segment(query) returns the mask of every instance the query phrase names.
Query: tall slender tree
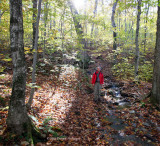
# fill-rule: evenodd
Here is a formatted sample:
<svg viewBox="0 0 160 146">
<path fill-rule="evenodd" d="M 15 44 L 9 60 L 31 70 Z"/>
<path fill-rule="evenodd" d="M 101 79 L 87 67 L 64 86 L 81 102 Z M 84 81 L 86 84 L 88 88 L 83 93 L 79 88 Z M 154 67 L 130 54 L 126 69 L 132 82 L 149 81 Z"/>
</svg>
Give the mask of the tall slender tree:
<svg viewBox="0 0 160 146">
<path fill-rule="evenodd" d="M 127 11 L 126 4 L 126 0 L 125 1 L 125 21 L 124 19 L 125 23 L 125 36 L 126 38 L 127 28 Z"/>
<path fill-rule="evenodd" d="M 137 9 L 138 12 L 137 17 L 136 32 L 135 45 L 136 43 L 135 57 L 135 79 L 137 79 L 138 75 L 139 61 L 140 56 L 139 55 L 139 34 L 140 20 L 141 10 L 141 6 L 142 0 L 138 0 L 138 4 Z"/>
<path fill-rule="evenodd" d="M 78 38 L 79 41 L 82 46 L 86 45 L 85 44 L 84 33 L 82 27 L 82 25 L 80 23 L 79 16 L 78 12 L 73 3 L 72 0 L 68 0 L 68 4 L 71 10 L 72 15 L 74 23 L 75 28 Z"/>
<path fill-rule="evenodd" d="M 41 6 L 42 0 L 39 0 L 38 8 L 38 12 L 36 24 L 36 32 L 35 39 L 34 43 L 35 41 L 34 48 L 34 53 L 33 64 L 32 79 L 32 84 L 34 85 L 36 80 L 35 75 L 36 71 L 37 57 L 38 43 L 38 39 L 39 27 L 39 23 L 41 10 Z M 35 88 L 32 88 L 31 91 L 29 100 L 27 104 L 27 108 L 30 109 L 33 99 Z"/>
<path fill-rule="evenodd" d="M 80 67 L 87 68 L 89 64 L 90 59 L 89 54 L 88 56 L 86 49 L 85 51 L 86 46 L 86 42 L 84 37 L 84 33 L 82 27 L 82 25 L 80 23 L 79 16 L 78 12 L 73 3 L 72 0 L 68 0 L 68 4 L 70 8 L 72 15 L 72 16 L 74 23 L 75 28 L 78 38 L 78 40 L 80 44 L 80 51 L 79 55 L 78 55 L 81 61 L 80 62 Z"/>
<path fill-rule="evenodd" d="M 95 0 L 95 5 L 93 13 L 94 14 L 93 18 L 95 18 L 97 13 L 98 0 Z M 94 29 L 94 27 L 95 23 L 93 21 L 91 29 L 91 37 L 92 37 Z"/>
<path fill-rule="evenodd" d="M 104 0 L 102 0 L 102 11 L 103 15 L 105 15 L 104 6 Z M 104 31 L 106 27 L 105 24 L 106 26 L 105 22 L 105 18 L 103 18 L 103 19 Z"/>
<path fill-rule="evenodd" d="M 1 24 L 1 20 L 2 12 L 0 8 L 0 10 L 0 22 Z M 1 0 L 0 0 L 0 4 L 1 2 Z"/>
<path fill-rule="evenodd" d="M 160 105 L 160 0 L 158 0 L 158 9 L 157 24 L 156 42 L 155 50 L 154 61 L 154 70 L 153 77 L 152 88 L 151 99 L 152 103 L 157 104 L 159 107 Z"/>
<path fill-rule="evenodd" d="M 61 37 L 62 45 L 61 46 L 63 50 L 64 46 L 64 20 L 66 8 L 64 7 L 61 17 L 60 21 L 61 33 Z"/>
<path fill-rule="evenodd" d="M 111 19 L 113 30 L 113 40 L 114 38 L 113 46 L 113 50 L 116 50 L 117 48 L 117 35 L 116 28 L 115 17 L 115 13 L 118 1 L 119 0 L 116 0 L 113 5 L 112 10 L 112 14 Z"/>
<path fill-rule="evenodd" d="M 47 25 L 48 13 L 48 9 L 49 5 L 48 7 L 48 2 L 45 2 L 44 6 L 45 4 L 44 9 L 44 39 L 43 39 L 44 41 L 43 45 L 44 44 L 43 54 L 43 58 L 45 58 L 46 47 L 46 43 L 47 29 Z"/>
<path fill-rule="evenodd" d="M 148 18 L 149 8 L 149 4 L 145 4 L 146 14 L 144 20 L 145 25 L 144 28 L 145 31 L 144 36 L 144 53 L 146 50 L 146 45 L 147 39 L 146 41 L 147 37 L 147 28 Z"/>
<path fill-rule="evenodd" d="M 85 17 L 88 17 L 87 16 L 87 4 L 88 0 L 85 0 L 85 6 L 84 13 Z M 84 31 L 85 29 L 85 33 L 87 36 L 87 18 L 86 18 L 85 19 L 85 27 Z"/>
<path fill-rule="evenodd" d="M 33 21 L 32 25 L 33 29 L 33 40 L 32 43 L 33 41 L 32 45 L 32 49 L 33 51 L 35 41 L 36 29 L 36 24 L 37 10 L 37 0 L 32 0 L 33 6 L 33 17 L 32 15 Z"/>
</svg>

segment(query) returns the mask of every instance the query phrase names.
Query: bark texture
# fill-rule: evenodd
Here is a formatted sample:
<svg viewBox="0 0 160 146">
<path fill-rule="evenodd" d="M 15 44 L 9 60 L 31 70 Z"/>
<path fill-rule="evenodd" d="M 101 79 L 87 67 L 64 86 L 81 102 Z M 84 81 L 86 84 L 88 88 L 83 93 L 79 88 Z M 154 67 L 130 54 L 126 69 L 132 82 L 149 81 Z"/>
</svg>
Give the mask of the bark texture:
<svg viewBox="0 0 160 146">
<path fill-rule="evenodd" d="M 114 38 L 113 46 L 113 50 L 116 50 L 117 48 L 117 41 L 116 43 L 117 39 L 117 35 L 116 28 L 115 18 L 113 17 L 115 17 L 115 13 L 118 1 L 119 0 L 115 0 L 117 1 L 113 4 L 112 13 L 111 19 L 113 30 L 113 40 Z"/>
<path fill-rule="evenodd" d="M 35 76 L 36 70 L 37 59 L 37 55 L 38 41 L 39 23 L 41 10 L 41 6 L 42 0 L 39 0 L 38 8 L 38 12 L 36 24 L 36 34 L 35 38 L 34 51 L 35 49 L 34 53 L 33 64 L 32 79 L 32 84 L 34 85 L 36 80 Z M 29 100 L 27 104 L 27 108 L 29 108 L 30 109 L 33 99 L 35 88 L 32 88 L 31 91 Z"/>
<path fill-rule="evenodd" d="M 36 24 L 37 10 L 37 0 L 32 0 L 33 6 L 33 21 L 32 25 L 33 29 L 33 40 L 32 49 L 34 49 L 35 38 L 36 32 Z"/>
<path fill-rule="evenodd" d="M 145 8 L 147 9 L 146 13 L 145 24 L 145 28 L 144 26 L 145 31 L 144 38 L 144 53 L 146 49 L 146 45 L 147 39 L 146 41 L 147 35 L 147 28 L 148 18 L 149 8 L 149 4 L 146 4 Z"/>
<path fill-rule="evenodd" d="M 85 45 L 85 42 L 83 30 L 81 25 L 79 21 L 81 20 L 79 20 L 79 16 L 78 12 L 75 7 L 72 1 L 73 0 L 68 0 L 68 4 L 71 10 L 72 15 L 75 27 L 78 38 L 81 45 Z"/>
<path fill-rule="evenodd" d="M 155 57 L 154 64 L 154 70 L 153 77 L 152 90 L 151 99 L 152 103 L 157 104 L 158 104 L 159 107 L 160 105 L 160 0 L 158 0 L 158 5 L 159 3 L 158 10 L 157 26 L 156 41 L 155 54 L 154 59 Z"/>
<path fill-rule="evenodd" d="M 48 2 L 46 2 L 44 7 L 45 7 L 46 10 L 44 12 L 44 45 L 43 54 L 43 58 L 45 58 L 46 48 L 46 44 L 47 30 L 47 25 L 48 13 L 48 9 L 49 5 L 48 7 Z"/>
<path fill-rule="evenodd" d="M 90 60 L 89 54 L 88 56 L 86 49 L 85 51 L 86 46 L 86 42 L 84 38 L 84 33 L 82 27 L 80 23 L 78 11 L 76 9 L 72 1 L 73 0 L 68 0 L 68 4 L 71 10 L 72 15 L 74 23 L 75 28 L 78 38 L 78 40 L 81 46 L 80 47 L 80 51 L 78 55 L 77 54 L 77 59 L 78 57 L 80 61 L 79 62 L 79 66 L 84 69 L 87 68 L 88 68 Z"/>
<path fill-rule="evenodd" d="M 135 80 L 137 78 L 138 74 L 139 60 L 139 56 L 140 58 L 139 53 L 139 39 L 138 41 L 139 35 L 139 30 L 140 22 L 141 8 L 141 4 L 142 0 L 138 0 L 138 4 L 137 11 L 138 11 L 137 18 L 136 31 L 136 35 L 135 42 L 136 46 L 135 59 Z"/>
<path fill-rule="evenodd" d="M 1 22 L 2 12 L 0 8 L 0 24 Z M 1 4 L 1 0 L 0 0 L 0 2 Z"/>
<path fill-rule="evenodd" d="M 93 13 L 94 14 L 93 18 L 95 18 L 97 13 L 98 0 L 95 0 L 95 7 Z M 93 22 L 91 30 L 91 37 L 92 37 L 94 29 L 94 22 Z"/>
<path fill-rule="evenodd" d="M 7 126 L 9 130 L 18 135 L 19 135 L 26 131 L 29 120 L 26 109 L 25 104 L 25 99 L 26 79 L 26 67 L 24 50 L 23 33 L 23 24 L 22 5 L 22 0 L 10 0 L 10 46 L 12 55 L 13 69 L 13 77 L 12 90 L 12 94 L 10 99 L 8 116 L 7 121 Z"/>
</svg>

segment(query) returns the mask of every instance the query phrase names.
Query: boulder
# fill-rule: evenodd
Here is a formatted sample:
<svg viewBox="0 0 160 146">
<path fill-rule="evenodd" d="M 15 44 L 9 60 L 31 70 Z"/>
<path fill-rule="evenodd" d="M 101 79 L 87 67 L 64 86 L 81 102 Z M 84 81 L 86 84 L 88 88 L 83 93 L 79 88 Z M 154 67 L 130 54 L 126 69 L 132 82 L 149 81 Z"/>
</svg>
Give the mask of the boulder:
<svg viewBox="0 0 160 146">
<path fill-rule="evenodd" d="M 78 60 L 79 58 L 79 64 L 80 68 L 88 69 L 91 59 L 91 58 L 87 53 L 86 51 L 82 52 L 79 52 L 77 55 Z"/>
</svg>

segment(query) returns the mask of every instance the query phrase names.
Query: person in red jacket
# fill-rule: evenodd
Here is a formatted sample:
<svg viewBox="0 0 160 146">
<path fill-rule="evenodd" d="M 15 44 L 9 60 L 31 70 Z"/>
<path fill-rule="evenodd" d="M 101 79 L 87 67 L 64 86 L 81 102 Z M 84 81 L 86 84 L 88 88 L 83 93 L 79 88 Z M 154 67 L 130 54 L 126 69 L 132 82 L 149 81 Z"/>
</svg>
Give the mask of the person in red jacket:
<svg viewBox="0 0 160 146">
<path fill-rule="evenodd" d="M 104 84 L 104 79 L 102 71 L 101 73 L 101 68 L 99 65 L 96 69 L 96 70 L 93 74 L 92 79 L 92 83 L 94 87 L 94 100 L 95 102 L 100 101 L 100 89 L 102 88 L 102 84 Z"/>
</svg>

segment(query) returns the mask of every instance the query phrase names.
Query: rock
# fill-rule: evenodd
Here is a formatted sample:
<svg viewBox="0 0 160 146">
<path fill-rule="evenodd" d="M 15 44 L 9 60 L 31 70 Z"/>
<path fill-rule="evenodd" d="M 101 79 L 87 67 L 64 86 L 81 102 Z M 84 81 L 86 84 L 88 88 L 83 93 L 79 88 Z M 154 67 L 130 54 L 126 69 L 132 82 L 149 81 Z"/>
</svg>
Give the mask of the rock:
<svg viewBox="0 0 160 146">
<path fill-rule="evenodd" d="M 140 119 L 144 120 L 144 117 L 140 115 L 139 118 Z"/>
<path fill-rule="evenodd" d="M 101 127 L 100 123 L 96 123 L 96 127 L 98 128 Z"/>
<path fill-rule="evenodd" d="M 85 50 L 85 52 L 81 51 L 83 52 L 79 52 L 77 55 L 78 60 L 79 58 L 79 64 L 80 68 L 83 68 L 84 66 L 84 69 L 88 69 L 90 61 L 91 61 L 91 57 L 90 57 Z"/>
<path fill-rule="evenodd" d="M 136 123 L 135 123 L 133 123 L 133 127 L 135 127 L 136 129 L 137 125 Z"/>
<path fill-rule="evenodd" d="M 157 129 L 160 133 L 160 127 L 157 127 Z"/>
<path fill-rule="evenodd" d="M 119 102 L 119 106 L 129 106 L 131 104 L 128 102 Z"/>
<path fill-rule="evenodd" d="M 119 135 L 122 137 L 126 135 L 125 134 L 123 131 L 119 131 Z"/>
<path fill-rule="evenodd" d="M 128 112 L 131 114 L 134 114 L 135 112 L 136 111 L 132 110 Z"/>
<path fill-rule="evenodd" d="M 150 125 L 148 123 L 144 122 L 143 125 L 149 127 Z"/>
</svg>

